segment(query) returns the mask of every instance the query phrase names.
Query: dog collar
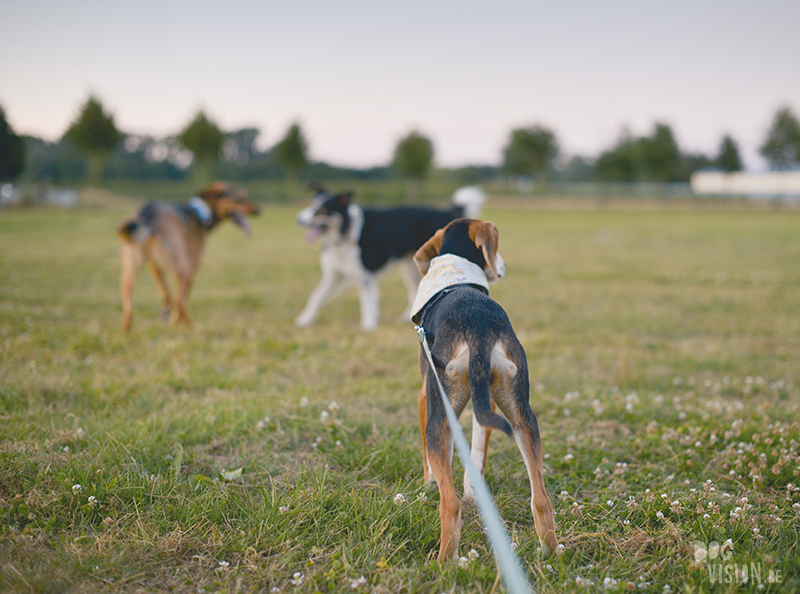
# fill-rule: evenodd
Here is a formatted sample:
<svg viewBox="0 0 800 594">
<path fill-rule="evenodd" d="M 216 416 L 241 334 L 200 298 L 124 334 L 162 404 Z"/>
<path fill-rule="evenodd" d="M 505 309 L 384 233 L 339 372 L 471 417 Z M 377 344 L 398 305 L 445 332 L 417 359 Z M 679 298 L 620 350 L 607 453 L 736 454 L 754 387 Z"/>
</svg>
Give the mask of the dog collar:
<svg viewBox="0 0 800 594">
<path fill-rule="evenodd" d="M 417 317 L 422 310 L 433 298 L 444 290 L 455 285 L 471 285 L 480 288 L 487 294 L 489 293 L 489 285 L 484 271 L 480 266 L 464 258 L 450 253 L 432 258 L 428 271 L 419 284 L 414 302 L 411 309 L 411 320 L 417 322 Z"/>
<path fill-rule="evenodd" d="M 203 225 L 208 225 L 212 220 L 213 216 L 211 210 L 205 201 L 198 197 L 192 197 L 188 202 L 189 206 L 194 210 Z"/>
</svg>

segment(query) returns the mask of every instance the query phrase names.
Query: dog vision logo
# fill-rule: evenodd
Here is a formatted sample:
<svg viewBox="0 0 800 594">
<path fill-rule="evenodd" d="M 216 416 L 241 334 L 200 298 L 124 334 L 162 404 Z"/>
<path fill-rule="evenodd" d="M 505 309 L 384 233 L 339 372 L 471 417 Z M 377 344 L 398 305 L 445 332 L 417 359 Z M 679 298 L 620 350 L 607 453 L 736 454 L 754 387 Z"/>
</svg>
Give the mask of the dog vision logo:
<svg viewBox="0 0 800 594">
<path fill-rule="evenodd" d="M 697 541 L 693 542 L 695 563 L 699 566 L 704 566 L 708 572 L 711 584 L 744 584 L 781 583 L 781 570 L 770 570 L 765 572 L 762 563 L 748 562 L 741 562 L 734 560 L 734 551 L 732 539 L 728 539 L 722 545 L 715 541 L 708 543 Z"/>
</svg>

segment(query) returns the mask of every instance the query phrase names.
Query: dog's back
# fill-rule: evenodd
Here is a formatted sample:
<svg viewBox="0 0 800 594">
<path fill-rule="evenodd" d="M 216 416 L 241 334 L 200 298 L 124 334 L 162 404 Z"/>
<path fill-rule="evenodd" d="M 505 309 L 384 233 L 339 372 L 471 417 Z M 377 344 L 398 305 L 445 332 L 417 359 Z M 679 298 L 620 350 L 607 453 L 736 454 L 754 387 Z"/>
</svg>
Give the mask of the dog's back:
<svg viewBox="0 0 800 594">
<path fill-rule="evenodd" d="M 364 221 L 359 243 L 364 267 L 371 272 L 376 272 L 390 262 L 411 255 L 439 229 L 462 215 L 463 207 L 456 207 L 446 210 L 413 206 L 381 209 L 364 208 Z"/>
</svg>

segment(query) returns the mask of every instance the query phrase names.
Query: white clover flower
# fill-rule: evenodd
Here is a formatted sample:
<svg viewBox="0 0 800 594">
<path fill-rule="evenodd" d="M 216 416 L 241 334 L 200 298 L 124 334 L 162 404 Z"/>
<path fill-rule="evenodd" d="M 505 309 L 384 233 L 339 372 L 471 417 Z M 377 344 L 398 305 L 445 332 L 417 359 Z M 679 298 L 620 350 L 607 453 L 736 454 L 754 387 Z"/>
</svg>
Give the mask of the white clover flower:
<svg viewBox="0 0 800 594">
<path fill-rule="evenodd" d="M 425 493 L 423 492 L 419 492 L 416 498 L 417 502 L 421 503 L 425 503 L 427 501 L 427 497 Z"/>
<path fill-rule="evenodd" d="M 708 556 L 708 551 L 702 543 L 697 542 L 694 546 L 695 546 L 694 551 L 694 558 L 695 562 L 700 563 L 704 562 Z"/>
<path fill-rule="evenodd" d="M 366 585 L 367 582 L 365 577 L 363 575 L 356 579 L 349 579 L 349 587 L 354 590 Z"/>
<path fill-rule="evenodd" d="M 270 589 L 270 593 L 273 594 L 279 594 L 280 592 L 280 588 L 276 586 L 275 586 Z"/>
<path fill-rule="evenodd" d="M 309 399 L 306 397 L 304 396 L 300 398 L 299 405 L 302 407 L 307 407 L 309 404 Z"/>
<path fill-rule="evenodd" d="M 328 408 L 331 412 L 335 412 L 341 408 L 339 404 L 334 400 L 329 403 Z"/>
<path fill-rule="evenodd" d="M 469 561 L 473 561 L 479 558 L 479 554 L 475 549 L 471 549 L 468 554 Z"/>
<path fill-rule="evenodd" d="M 613 507 L 614 505 L 614 501 L 612 500 L 607 500 L 606 505 L 609 507 Z"/>
<path fill-rule="evenodd" d="M 280 506 L 279 509 L 279 513 L 284 514 L 288 512 L 289 510 L 290 509 L 286 506 Z"/>
<path fill-rule="evenodd" d="M 63 452 L 68 453 L 71 451 L 69 446 L 64 446 L 62 449 Z"/>
<path fill-rule="evenodd" d="M 266 427 L 270 422 L 270 420 L 271 420 L 269 416 L 265 416 L 263 419 L 258 421 L 257 426 L 258 429 L 262 429 Z"/>
<path fill-rule="evenodd" d="M 589 581 L 582 577 L 578 576 L 575 579 L 575 583 L 578 588 L 583 588 L 589 585 L 590 583 Z"/>
<path fill-rule="evenodd" d="M 660 511 L 658 511 L 656 515 L 659 519 L 663 520 L 665 518 L 664 514 Z"/>
<path fill-rule="evenodd" d="M 72 486 L 72 491 L 74 495 L 77 495 L 81 493 L 82 491 L 82 487 L 80 484 L 76 484 Z"/>
<path fill-rule="evenodd" d="M 612 588 L 616 586 L 617 584 L 617 580 L 613 578 L 608 577 L 604 578 L 603 583 L 604 588 Z"/>
<path fill-rule="evenodd" d="M 466 569 L 469 565 L 469 559 L 466 559 L 468 558 L 461 556 L 463 557 L 460 557 L 458 562 L 461 569 Z"/>
<path fill-rule="evenodd" d="M 556 556 L 560 556 L 564 554 L 566 549 L 564 545 L 560 543 L 556 546 L 555 551 Z"/>
<path fill-rule="evenodd" d="M 94 508 L 97 502 L 95 496 L 89 496 L 88 501 L 88 506 Z"/>
<path fill-rule="evenodd" d="M 326 423 L 329 419 L 330 415 L 328 411 L 322 411 L 320 414 L 320 418 L 321 422 Z"/>
<path fill-rule="evenodd" d="M 399 493 L 394 496 L 393 501 L 395 505 L 399 505 L 406 502 L 405 496 L 401 493 Z"/>
<path fill-rule="evenodd" d="M 80 427 L 76 430 L 76 437 L 79 439 L 83 439 L 85 435 L 85 431 Z"/>
<path fill-rule="evenodd" d="M 565 462 L 569 462 L 573 460 L 576 457 L 571 453 L 569 453 L 564 456 L 564 460 Z"/>
<path fill-rule="evenodd" d="M 290 581 L 291 584 L 295 586 L 299 586 L 303 584 L 304 578 L 304 574 L 303 574 L 299 572 L 294 572 L 293 577 Z"/>
<path fill-rule="evenodd" d="M 223 561 L 219 561 L 219 569 L 220 569 L 224 570 L 229 568 L 230 564 L 228 561 L 222 560 Z"/>
</svg>

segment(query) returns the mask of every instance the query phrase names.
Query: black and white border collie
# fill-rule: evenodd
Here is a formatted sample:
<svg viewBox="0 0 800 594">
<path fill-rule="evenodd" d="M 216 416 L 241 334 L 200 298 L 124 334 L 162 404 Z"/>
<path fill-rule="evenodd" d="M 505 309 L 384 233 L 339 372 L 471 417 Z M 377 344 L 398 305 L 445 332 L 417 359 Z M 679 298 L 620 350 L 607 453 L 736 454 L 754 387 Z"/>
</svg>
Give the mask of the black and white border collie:
<svg viewBox="0 0 800 594">
<path fill-rule="evenodd" d="M 365 331 L 377 328 L 379 317 L 379 296 L 377 282 L 378 275 L 398 262 L 408 295 L 408 308 L 401 318 L 407 320 L 421 276 L 413 260 L 414 253 L 438 230 L 457 218 L 477 218 L 486 196 L 478 186 L 462 187 L 453 194 L 450 208 L 445 209 L 417 206 L 403 206 L 388 208 L 365 208 L 353 203 L 353 192 L 331 194 L 319 186 L 315 186 L 315 194 L 309 206 L 297 213 L 297 223 L 308 228 L 305 238 L 310 242 L 320 239 L 323 246 L 320 258 L 322 279 L 310 296 L 305 308 L 295 320 L 296 327 L 310 326 L 318 316 L 324 304 L 348 286 L 356 285 L 360 301 L 361 326 Z"/>
</svg>

